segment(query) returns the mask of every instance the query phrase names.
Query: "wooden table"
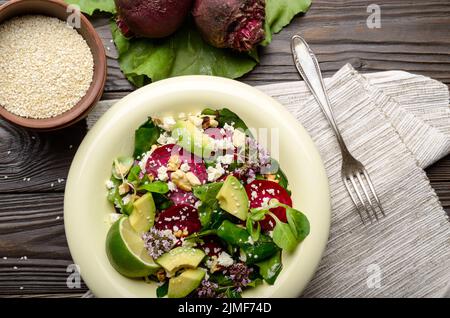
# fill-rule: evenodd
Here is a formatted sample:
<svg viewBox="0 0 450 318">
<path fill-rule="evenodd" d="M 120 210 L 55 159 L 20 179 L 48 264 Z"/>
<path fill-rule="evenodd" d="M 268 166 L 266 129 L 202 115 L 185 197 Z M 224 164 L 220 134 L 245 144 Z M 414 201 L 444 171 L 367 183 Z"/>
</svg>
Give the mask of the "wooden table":
<svg viewBox="0 0 450 318">
<path fill-rule="evenodd" d="M 67 266 L 73 262 L 66 242 L 63 221 L 63 201 L 65 181 L 73 156 L 86 133 L 86 122 L 81 122 L 72 127 L 56 133 L 33 133 L 11 125 L 0 119 L 0 296 L 18 296 L 79 297 L 87 290 L 85 284 L 79 289 L 69 289 L 66 284 Z M 315 0 L 311 9 L 305 16 L 299 17 L 286 29 L 275 37 L 273 43 L 261 52 L 261 65 L 241 80 L 252 85 L 299 80 L 290 56 L 289 39 L 294 33 L 301 33 L 309 42 L 318 55 L 323 70 L 328 77 L 346 63 L 350 63 L 360 72 L 372 72 L 386 70 L 404 70 L 429 76 L 450 85 L 450 0 L 423 1 L 419 0 L 389 0 L 377 1 L 381 6 L 381 29 L 369 29 L 366 24 L 368 6 L 373 0 Z M 426 170 L 427 174 L 446 211 L 450 214 L 450 155 Z M 108 79 L 103 99 L 112 99 L 124 96 L 134 89 L 123 76 L 116 60 L 108 59 Z M 108 46 L 111 37 L 106 16 L 97 16 L 91 19 Z"/>
</svg>

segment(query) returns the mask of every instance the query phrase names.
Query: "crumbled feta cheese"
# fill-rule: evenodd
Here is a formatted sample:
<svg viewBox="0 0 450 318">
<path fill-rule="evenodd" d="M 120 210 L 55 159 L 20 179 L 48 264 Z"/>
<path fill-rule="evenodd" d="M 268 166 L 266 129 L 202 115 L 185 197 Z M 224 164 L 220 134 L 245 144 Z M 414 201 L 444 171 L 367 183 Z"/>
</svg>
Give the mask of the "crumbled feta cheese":
<svg viewBox="0 0 450 318">
<path fill-rule="evenodd" d="M 177 143 L 175 142 L 177 141 L 166 132 L 162 133 L 157 140 L 158 143 L 162 145 L 173 144 Z"/>
<path fill-rule="evenodd" d="M 262 199 L 262 207 L 268 207 L 269 205 L 269 200 L 271 199 L 266 197 Z"/>
<path fill-rule="evenodd" d="M 176 186 L 171 180 L 170 182 L 169 180 L 168 185 L 169 190 L 173 192 L 174 191 L 178 188 Z"/>
<path fill-rule="evenodd" d="M 225 150 L 234 149 L 234 146 L 232 141 L 231 138 L 222 138 L 224 139 L 220 139 L 214 140 L 214 146 L 216 150 Z"/>
<path fill-rule="evenodd" d="M 200 201 L 196 201 L 194 206 L 196 210 L 197 209 L 202 205 L 202 202 Z"/>
<path fill-rule="evenodd" d="M 219 156 L 216 161 L 224 165 L 228 165 L 232 163 L 234 160 L 234 155 L 232 154 L 227 154 L 223 156 Z"/>
<path fill-rule="evenodd" d="M 189 121 L 197 127 L 202 127 L 203 121 L 203 119 L 197 116 L 189 116 Z"/>
<path fill-rule="evenodd" d="M 114 183 L 110 180 L 108 180 L 107 179 L 106 184 L 107 189 L 113 189 L 114 187 Z"/>
<path fill-rule="evenodd" d="M 244 147 L 246 142 L 246 136 L 244 132 L 238 129 L 236 129 L 235 131 L 234 129 L 232 140 L 234 146 L 238 148 L 240 147 Z"/>
<path fill-rule="evenodd" d="M 266 190 L 267 192 L 268 193 L 272 195 L 275 195 L 275 190 L 273 189 L 268 189 Z"/>
<path fill-rule="evenodd" d="M 122 198 L 122 202 L 125 206 L 126 205 L 131 201 L 132 195 L 130 194 L 128 194 Z"/>
<path fill-rule="evenodd" d="M 158 175 L 158 179 L 161 181 L 166 181 L 168 180 L 167 167 L 163 166 L 161 166 L 157 171 Z"/>
<path fill-rule="evenodd" d="M 185 162 L 186 163 L 181 164 L 180 169 L 181 170 L 184 172 L 188 172 L 190 169 L 190 168 L 189 164 Z"/>
<path fill-rule="evenodd" d="M 167 131 L 171 131 L 176 123 L 175 119 L 171 116 L 167 116 L 162 119 L 162 123 L 158 125 L 160 126 L 159 127 Z"/>
<path fill-rule="evenodd" d="M 256 199 L 258 195 L 256 191 L 252 191 L 251 194 L 251 199 L 254 200 Z"/>
<path fill-rule="evenodd" d="M 139 165 L 141 169 L 141 171 L 145 172 L 146 170 L 147 161 L 148 161 L 151 156 L 153 152 L 157 147 L 154 147 L 149 151 L 144 154 L 143 154 L 142 158 L 139 162 Z"/>
<path fill-rule="evenodd" d="M 234 131 L 235 129 L 233 126 L 226 123 L 225 123 L 223 127 L 225 129 L 223 130 Z"/>
<path fill-rule="evenodd" d="M 232 258 L 228 253 L 224 252 L 223 252 L 221 253 L 220 253 L 217 260 L 218 264 L 224 267 L 228 267 L 234 264 L 234 260 Z"/>
<path fill-rule="evenodd" d="M 208 180 L 209 182 L 213 182 L 220 178 L 225 172 L 225 171 L 221 165 L 220 163 L 217 163 L 215 167 L 212 166 L 208 167 L 207 171 L 208 175 Z"/>
</svg>

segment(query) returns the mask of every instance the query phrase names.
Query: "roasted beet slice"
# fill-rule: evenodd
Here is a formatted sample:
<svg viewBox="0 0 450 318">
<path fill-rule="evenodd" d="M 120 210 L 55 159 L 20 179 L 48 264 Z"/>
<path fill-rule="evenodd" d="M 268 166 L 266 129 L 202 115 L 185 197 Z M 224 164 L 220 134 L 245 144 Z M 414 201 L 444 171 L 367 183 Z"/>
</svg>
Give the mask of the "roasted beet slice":
<svg viewBox="0 0 450 318">
<path fill-rule="evenodd" d="M 170 230 L 175 233 L 180 230 L 183 232 L 187 230 L 188 234 L 184 233 L 183 236 L 186 236 L 201 230 L 201 224 L 199 219 L 198 212 L 195 208 L 189 205 L 185 204 L 180 204 L 171 207 L 165 210 L 159 214 L 157 219 L 155 223 L 155 228 L 159 230 Z"/>
<path fill-rule="evenodd" d="M 197 201 L 197 198 L 192 194 L 194 193 L 190 192 L 184 191 L 180 189 L 176 189 L 176 190 L 169 193 L 168 197 L 173 201 L 174 205 L 186 204 L 189 205 L 194 206 Z"/>
<path fill-rule="evenodd" d="M 200 246 L 205 252 L 208 256 L 218 256 L 224 249 L 222 245 L 213 237 L 208 236 L 208 237 L 203 238 L 203 242 Z"/>
<path fill-rule="evenodd" d="M 262 206 L 264 202 L 267 202 L 271 199 L 277 199 L 281 203 L 285 204 L 292 207 L 292 201 L 290 196 L 288 192 L 276 182 L 265 180 L 255 180 L 246 186 L 246 191 L 248 196 L 250 200 L 250 208 L 258 208 Z M 275 220 L 271 217 L 267 215 L 264 220 L 260 221 L 261 228 L 266 231 L 272 230 L 276 224 Z M 269 210 L 272 212 L 283 222 L 287 222 L 286 212 L 285 208 L 280 207 Z"/>
<path fill-rule="evenodd" d="M 156 148 L 146 162 L 146 172 L 153 175 L 154 177 L 158 177 L 158 169 L 163 166 L 167 166 L 169 160 L 172 155 L 179 155 L 181 162 L 185 162 L 190 166 L 190 171 L 194 173 L 199 179 L 203 184 L 207 179 L 207 175 L 206 168 L 203 162 L 199 157 L 194 155 L 177 145 L 173 144 L 169 144 Z"/>
<path fill-rule="evenodd" d="M 155 177 L 157 177 L 158 173 L 157 171 L 160 167 L 165 166 L 167 166 L 169 160 L 172 154 L 173 149 L 175 146 L 174 144 L 171 144 L 167 145 L 156 148 L 148 159 L 145 166 L 146 166 L 146 173 L 151 174 Z"/>
</svg>

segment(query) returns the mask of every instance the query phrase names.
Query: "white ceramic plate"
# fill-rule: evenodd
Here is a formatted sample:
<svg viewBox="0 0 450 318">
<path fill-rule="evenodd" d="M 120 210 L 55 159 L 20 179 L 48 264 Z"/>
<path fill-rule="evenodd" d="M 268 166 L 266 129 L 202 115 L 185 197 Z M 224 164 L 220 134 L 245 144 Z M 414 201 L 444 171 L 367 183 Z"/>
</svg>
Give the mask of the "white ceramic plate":
<svg viewBox="0 0 450 318">
<path fill-rule="evenodd" d="M 311 233 L 292 255 L 283 255 L 283 269 L 274 286 L 263 285 L 245 292 L 243 297 L 296 297 L 302 292 L 314 274 L 326 245 L 328 239 L 330 223 L 330 198 L 327 178 L 322 161 L 313 142 L 307 133 L 282 105 L 258 90 L 242 83 L 222 78 L 201 76 L 187 76 L 160 81 L 140 89 L 125 97 L 104 114 L 82 142 L 72 164 L 66 186 L 64 209 L 65 228 L 70 250 L 75 263 L 79 265 L 83 279 L 94 294 L 98 297 L 155 297 L 155 284 L 146 284 L 142 281 L 127 279 L 115 271 L 109 263 L 105 250 L 105 239 L 110 225 L 105 220 L 109 213 L 115 212 L 106 198 L 105 181 L 109 179 L 113 159 L 120 155 L 132 155 L 134 140 L 134 131 L 150 116 L 176 115 L 181 112 L 196 112 L 208 107 L 216 109 L 226 107 L 237 113 L 252 128 L 278 128 L 280 138 L 279 159 L 282 168 L 288 177 L 293 195 L 294 206 L 306 214 L 311 224 Z"/>
</svg>

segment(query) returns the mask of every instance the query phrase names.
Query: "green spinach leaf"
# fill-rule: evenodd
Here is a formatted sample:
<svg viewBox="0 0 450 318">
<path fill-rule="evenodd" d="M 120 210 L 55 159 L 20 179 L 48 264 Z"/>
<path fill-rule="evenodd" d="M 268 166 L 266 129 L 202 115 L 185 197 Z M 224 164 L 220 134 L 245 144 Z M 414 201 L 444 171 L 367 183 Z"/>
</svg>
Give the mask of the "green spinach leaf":
<svg viewBox="0 0 450 318">
<path fill-rule="evenodd" d="M 277 223 L 273 231 L 273 240 L 277 246 L 284 250 L 288 252 L 293 252 L 297 246 L 298 242 L 295 235 L 292 230 L 290 225 L 277 220 Z"/>
<path fill-rule="evenodd" d="M 259 268 L 259 272 L 260 274 L 268 284 L 273 285 L 275 282 L 277 278 L 283 267 L 281 259 L 281 251 L 278 251 L 277 253 L 270 258 L 262 262 L 256 263 L 256 264 Z"/>
<path fill-rule="evenodd" d="M 297 241 L 300 242 L 302 241 L 309 235 L 310 231 L 310 224 L 308 219 L 304 214 L 299 211 L 292 208 L 286 208 L 286 212 L 288 223 L 290 226 L 294 234 Z"/>
<path fill-rule="evenodd" d="M 147 122 L 138 128 L 135 133 L 135 142 L 134 157 L 139 158 L 143 154 L 149 151 L 154 144 L 156 144 L 159 137 L 162 131 L 159 127 L 154 124 L 150 117 Z"/>
<path fill-rule="evenodd" d="M 167 183 L 160 181 L 155 181 L 150 183 L 142 185 L 137 189 L 140 191 L 145 191 L 149 192 L 163 194 L 165 194 L 170 191 L 169 190 Z"/>
<path fill-rule="evenodd" d="M 215 116 L 217 121 L 219 122 L 219 127 L 224 127 L 225 123 L 229 125 L 234 124 L 235 128 L 243 130 L 244 132 L 248 132 L 248 128 L 244 121 L 235 113 L 230 110 L 226 108 L 215 110 L 208 108 L 204 110 L 203 109 L 202 114 L 205 115 Z"/>
<path fill-rule="evenodd" d="M 169 282 L 167 280 L 165 283 L 157 288 L 156 291 L 157 298 L 161 298 L 165 297 L 168 293 Z"/>
<path fill-rule="evenodd" d="M 217 194 L 222 186 L 224 182 L 219 182 L 215 183 L 207 184 L 193 188 L 193 194 L 203 203 L 198 207 L 199 216 L 203 229 L 210 227 L 214 214 L 219 212 L 220 210 L 219 202 L 216 198 Z"/>
<path fill-rule="evenodd" d="M 248 265 L 252 265 L 258 262 L 260 262 L 269 258 L 276 253 L 279 249 L 278 247 L 270 237 L 266 235 L 261 234 L 259 240 L 255 242 L 250 243 L 246 243 L 242 245 L 241 250 L 245 253 L 246 257 L 246 261 L 245 261 Z"/>
<path fill-rule="evenodd" d="M 89 15 L 92 15 L 95 11 L 99 11 L 103 12 L 112 13 L 114 14 L 116 11 L 114 0 L 65 0 L 66 3 L 70 4 L 74 4 L 79 6 L 81 11 Z"/>
</svg>

